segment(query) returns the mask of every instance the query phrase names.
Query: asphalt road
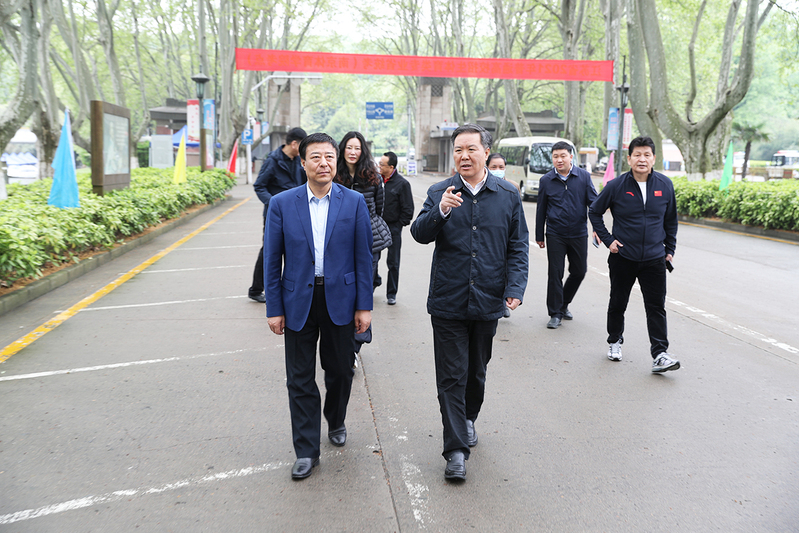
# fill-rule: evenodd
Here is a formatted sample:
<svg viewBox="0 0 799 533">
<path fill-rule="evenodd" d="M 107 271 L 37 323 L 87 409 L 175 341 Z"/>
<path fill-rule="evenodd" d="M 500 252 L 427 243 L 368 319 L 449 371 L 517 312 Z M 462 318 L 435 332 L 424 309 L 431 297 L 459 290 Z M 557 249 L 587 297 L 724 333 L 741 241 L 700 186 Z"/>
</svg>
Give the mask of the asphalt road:
<svg viewBox="0 0 799 533">
<path fill-rule="evenodd" d="M 347 419 L 349 438 L 344 449 L 322 442 L 321 465 L 302 483 L 289 479 L 293 460 L 281 338 L 269 333 L 262 306 L 246 298 L 261 237 L 261 206 L 249 186 L 234 188 L 233 200 L 0 319 L 0 347 L 6 346 L 233 207 L 229 213 L 143 271 L 0 364 L 0 531 L 557 531 L 799 532 L 799 245 L 681 224 L 667 302 L 671 351 L 683 362 L 680 371 L 652 376 L 642 301 L 635 290 L 627 314 L 623 363 L 606 360 L 607 250 L 590 247 L 588 274 L 571 308 L 575 318 L 557 330 L 545 329 L 546 252 L 531 246 L 530 280 L 523 306 L 500 322 L 489 367 L 486 403 L 476 425 L 480 441 L 467 464 L 467 482 L 453 485 L 444 481 L 440 416 L 436 399 L 431 328 L 425 305 L 432 246 L 417 245 L 405 230 L 398 305 L 387 307 L 383 286 L 375 291 L 374 341 L 363 348 Z M 412 178 L 417 213 L 434 176 Z M 536 203 L 524 205 L 532 240 Z"/>
</svg>

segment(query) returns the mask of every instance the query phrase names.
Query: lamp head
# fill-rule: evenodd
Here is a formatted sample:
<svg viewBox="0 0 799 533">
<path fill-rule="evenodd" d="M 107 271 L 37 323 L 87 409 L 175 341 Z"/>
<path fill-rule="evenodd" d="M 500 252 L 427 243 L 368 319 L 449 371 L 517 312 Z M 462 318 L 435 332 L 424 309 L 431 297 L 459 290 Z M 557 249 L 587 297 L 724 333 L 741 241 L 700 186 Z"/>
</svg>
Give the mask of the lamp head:
<svg viewBox="0 0 799 533">
<path fill-rule="evenodd" d="M 198 99 L 202 100 L 204 96 L 204 85 L 211 79 L 201 72 L 201 73 L 193 75 L 191 78 L 196 84 L 196 90 Z"/>
</svg>

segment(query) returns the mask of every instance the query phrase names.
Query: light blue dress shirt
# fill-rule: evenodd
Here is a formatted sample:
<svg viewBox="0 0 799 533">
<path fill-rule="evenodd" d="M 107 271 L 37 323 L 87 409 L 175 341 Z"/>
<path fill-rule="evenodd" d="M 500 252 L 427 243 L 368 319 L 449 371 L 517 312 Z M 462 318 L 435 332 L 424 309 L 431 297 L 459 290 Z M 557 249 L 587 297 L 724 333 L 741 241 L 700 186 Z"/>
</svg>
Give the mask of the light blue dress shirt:
<svg viewBox="0 0 799 533">
<path fill-rule="evenodd" d="M 307 194 L 308 192 L 310 216 L 312 228 L 314 244 L 315 266 L 315 277 L 321 277 L 324 275 L 324 245 L 326 230 L 332 187 L 325 196 L 320 199 L 315 197 L 308 184 L 306 182 Z"/>
</svg>

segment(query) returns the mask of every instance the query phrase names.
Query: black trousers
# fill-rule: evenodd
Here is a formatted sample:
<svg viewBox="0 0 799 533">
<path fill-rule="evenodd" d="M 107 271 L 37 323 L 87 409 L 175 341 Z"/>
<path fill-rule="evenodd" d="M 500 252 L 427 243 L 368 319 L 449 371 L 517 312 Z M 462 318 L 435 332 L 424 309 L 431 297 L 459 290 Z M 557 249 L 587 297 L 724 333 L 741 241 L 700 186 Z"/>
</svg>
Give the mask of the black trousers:
<svg viewBox="0 0 799 533">
<path fill-rule="evenodd" d="M 392 238 L 392 245 L 388 248 L 387 255 L 387 263 L 388 271 L 386 293 L 387 297 L 395 297 L 398 290 L 398 285 L 400 261 L 402 226 L 400 222 L 388 223 Z"/>
<path fill-rule="evenodd" d="M 646 315 L 652 358 L 668 350 L 667 323 L 665 307 L 666 291 L 666 271 L 664 258 L 642 262 L 631 261 L 622 257 L 617 253 L 611 253 L 608 258 L 610 282 L 611 286 L 607 318 L 608 343 L 623 342 L 624 317 L 632 287 L 637 278 L 642 293 Z"/>
<path fill-rule="evenodd" d="M 263 236 L 262 234 L 261 244 L 262 244 L 257 258 L 253 274 L 253 280 L 248 292 L 248 296 L 258 296 L 264 292 L 264 283 L 263 260 Z M 263 223 L 263 229 L 265 233 L 265 222 L 266 218 L 264 216 Z"/>
<path fill-rule="evenodd" d="M 565 238 L 548 234 L 546 238 L 548 265 L 547 307 L 549 316 L 561 318 L 563 310 L 571 303 L 587 271 L 587 237 L 573 238 Z M 564 284 L 563 279 L 565 271 L 565 260 L 568 256 L 569 266 L 569 275 Z"/>
<path fill-rule="evenodd" d="M 323 411 L 329 429 L 337 429 L 344 424 L 352 386 L 354 354 L 352 349 L 354 321 L 340 327 L 333 323 L 328 314 L 323 286 L 315 286 L 311 309 L 306 323 L 299 332 L 284 328 L 286 370 L 294 449 L 297 457 L 317 458 L 320 454 L 321 415 Z M 315 380 L 317 343 L 320 339 L 319 355 L 324 377 L 326 392 L 324 408 L 322 412 L 320 393 Z"/>
<path fill-rule="evenodd" d="M 482 321 L 472 320 L 454 320 L 431 316 L 434 338 L 434 347 L 437 389 L 443 425 L 443 457 L 448 458 L 451 452 L 461 450 L 468 459 L 469 453 L 466 420 L 477 420 L 484 398 L 487 365 L 491 358 L 493 338 L 496 332 L 497 320 Z"/>
</svg>

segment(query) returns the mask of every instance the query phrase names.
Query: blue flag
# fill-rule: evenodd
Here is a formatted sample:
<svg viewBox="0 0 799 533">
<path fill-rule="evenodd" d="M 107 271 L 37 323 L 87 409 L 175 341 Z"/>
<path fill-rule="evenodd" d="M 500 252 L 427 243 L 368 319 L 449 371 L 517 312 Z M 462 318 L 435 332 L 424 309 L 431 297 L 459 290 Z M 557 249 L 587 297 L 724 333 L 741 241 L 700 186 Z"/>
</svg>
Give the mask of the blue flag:
<svg viewBox="0 0 799 533">
<path fill-rule="evenodd" d="M 55 171 L 48 204 L 61 208 L 80 207 L 75 163 L 70 119 L 68 110 L 66 110 L 60 139 L 52 165 Z"/>
</svg>

